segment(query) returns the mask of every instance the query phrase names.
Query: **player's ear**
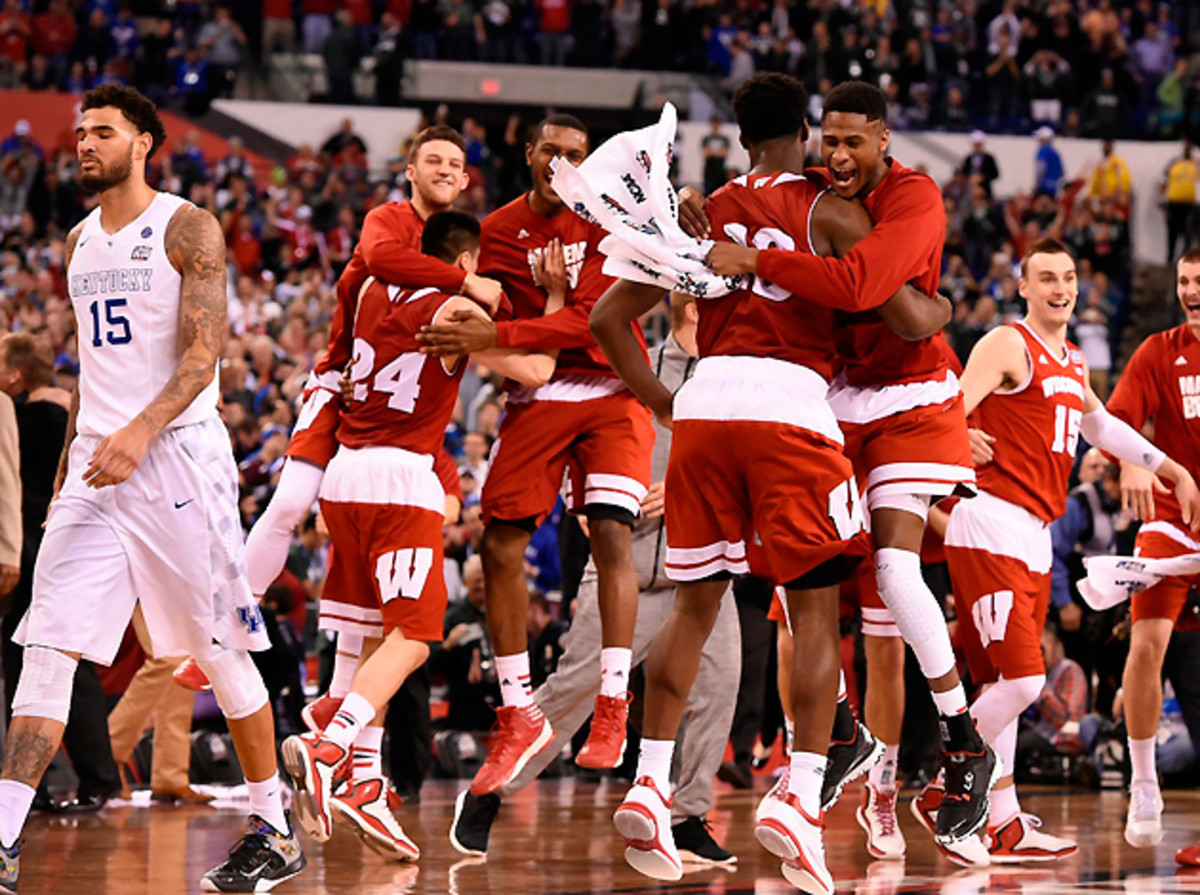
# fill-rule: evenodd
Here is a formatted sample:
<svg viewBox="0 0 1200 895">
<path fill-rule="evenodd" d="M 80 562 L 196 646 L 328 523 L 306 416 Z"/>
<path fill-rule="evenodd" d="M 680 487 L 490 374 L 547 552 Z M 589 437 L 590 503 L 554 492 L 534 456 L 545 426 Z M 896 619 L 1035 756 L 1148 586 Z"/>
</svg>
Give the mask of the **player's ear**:
<svg viewBox="0 0 1200 895">
<path fill-rule="evenodd" d="M 1028 300 L 1027 289 L 1027 281 L 1024 277 L 1018 278 L 1018 292 L 1021 298 Z"/>
<path fill-rule="evenodd" d="M 533 153 L 534 147 L 532 143 L 527 143 L 525 149 L 525 159 L 527 166 L 532 166 Z"/>
<path fill-rule="evenodd" d="M 881 145 L 881 153 L 886 155 L 888 149 L 890 144 L 890 129 L 886 126 L 882 126 Z"/>
</svg>

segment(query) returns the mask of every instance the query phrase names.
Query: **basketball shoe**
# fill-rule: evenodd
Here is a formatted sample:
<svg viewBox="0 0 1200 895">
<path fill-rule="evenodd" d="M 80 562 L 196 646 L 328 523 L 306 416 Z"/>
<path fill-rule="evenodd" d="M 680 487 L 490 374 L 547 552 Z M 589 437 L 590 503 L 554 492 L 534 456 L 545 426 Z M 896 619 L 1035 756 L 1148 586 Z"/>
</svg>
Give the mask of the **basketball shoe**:
<svg viewBox="0 0 1200 895">
<path fill-rule="evenodd" d="M 636 781 L 612 817 L 618 831 L 626 840 L 625 859 L 630 866 L 645 876 L 666 881 L 676 881 L 682 877 L 682 863 L 674 841 L 671 820 L 671 799 L 663 797 L 650 777 L 644 776 Z"/>
<path fill-rule="evenodd" d="M 1158 845 L 1162 841 L 1163 835 L 1161 817 L 1164 807 L 1159 788 L 1156 781 L 1134 781 L 1131 785 L 1125 832 L 1125 840 L 1134 848 L 1144 848 Z"/>
<path fill-rule="evenodd" d="M 1178 864 L 1187 867 L 1200 867 L 1200 844 L 1196 844 L 1179 849 L 1176 853 L 1175 858 Z"/>
<path fill-rule="evenodd" d="M 855 735 L 848 741 L 832 743 L 827 753 L 828 762 L 821 794 L 822 811 L 828 810 L 838 801 L 845 786 L 850 782 L 869 771 L 883 756 L 886 747 L 861 722 L 855 721 Z"/>
<path fill-rule="evenodd" d="M 755 821 L 759 821 L 770 806 L 770 800 L 781 798 L 788 790 L 790 779 L 790 763 L 786 763 L 781 767 L 781 771 L 774 784 L 759 802 L 755 814 Z"/>
<path fill-rule="evenodd" d="M 325 693 L 304 707 L 301 712 L 302 719 L 306 727 L 314 733 L 321 733 L 331 721 L 343 702 L 343 698 L 335 698 Z"/>
<path fill-rule="evenodd" d="M 940 852 L 950 861 L 963 867 L 987 867 L 991 862 L 987 848 L 977 832 L 956 841 L 940 839 L 937 832 L 937 817 L 943 803 L 944 790 L 940 782 L 934 781 L 927 785 L 910 804 L 911 813 L 932 838 Z"/>
<path fill-rule="evenodd" d="M 294 831 L 281 832 L 261 817 L 251 814 L 247 823 L 247 831 L 231 850 L 226 861 L 206 873 L 201 881 L 201 890 L 209 892 L 264 892 L 300 873 L 306 867 L 306 860 Z"/>
<path fill-rule="evenodd" d="M 600 694 L 595 697 L 594 712 L 587 740 L 575 758 L 576 765 L 593 769 L 609 769 L 617 767 L 623 759 L 626 745 L 626 727 L 632 694 L 627 692 L 615 697 Z"/>
<path fill-rule="evenodd" d="M 944 792 L 936 817 L 936 838 L 942 842 L 954 842 L 964 839 L 981 830 L 986 823 L 990 808 L 990 793 L 1003 770 L 992 748 L 977 737 L 973 748 L 944 752 L 942 762 L 942 783 Z"/>
<path fill-rule="evenodd" d="M 826 866 L 822 839 L 824 811 L 815 819 L 805 813 L 798 798 L 792 793 L 786 792 L 781 797 L 772 799 L 770 805 L 755 825 L 755 837 L 766 850 L 783 860 L 781 871 L 787 881 L 798 888 L 813 895 L 832 895 L 836 886 Z"/>
<path fill-rule="evenodd" d="M 19 840 L 10 847 L 4 847 L 0 844 L 0 891 L 13 893 L 17 892 L 17 888 L 19 873 L 19 848 L 20 844 Z"/>
<path fill-rule="evenodd" d="M 737 857 L 722 847 L 711 835 L 711 825 L 705 817 L 691 816 L 673 825 L 672 835 L 682 864 L 698 866 L 724 866 L 732 868 L 737 862 Z"/>
<path fill-rule="evenodd" d="M 1019 813 L 996 828 L 989 828 L 988 849 L 992 864 L 1006 864 L 1026 862 L 1044 862 L 1058 860 L 1074 854 L 1078 851 L 1076 841 L 1040 832 L 1042 824 L 1040 819 L 1028 814 Z"/>
<path fill-rule="evenodd" d="M 350 826 L 363 843 L 386 858 L 399 861 L 416 861 L 420 855 L 419 848 L 406 834 L 391 812 L 388 803 L 386 781 L 380 776 L 353 780 L 341 794 L 332 797 L 331 804 L 333 811 Z"/>
<path fill-rule="evenodd" d="M 470 786 L 471 793 L 480 796 L 495 792 L 516 778 L 527 762 L 553 740 L 553 730 L 541 710 L 534 705 L 521 707 L 504 706 L 496 710 L 496 726 L 486 759 L 475 776 Z"/>
<path fill-rule="evenodd" d="M 298 820 L 308 835 L 318 842 L 328 841 L 332 831 L 331 805 L 333 780 L 340 765 L 344 763 L 349 753 L 347 749 L 318 734 L 291 735 L 283 743 L 281 749 L 284 766 L 291 778 L 296 791 L 295 799 Z"/>
<path fill-rule="evenodd" d="M 896 815 L 896 802 L 898 794 L 897 789 L 878 790 L 868 781 L 864 787 L 862 803 L 857 809 L 856 818 L 859 824 L 867 834 L 867 849 L 873 857 L 883 859 L 903 860 L 906 850 L 906 843 Z"/>
<path fill-rule="evenodd" d="M 482 796 L 475 796 L 468 790 L 461 791 L 456 799 L 454 817 L 449 835 L 452 848 L 465 855 L 486 855 L 491 827 L 498 813 L 501 803 L 500 796 L 494 793 Z"/>
<path fill-rule="evenodd" d="M 187 657 L 175 670 L 172 674 L 173 679 L 179 686 L 198 692 L 206 692 L 212 689 L 211 683 L 205 673 L 193 657 Z"/>
</svg>

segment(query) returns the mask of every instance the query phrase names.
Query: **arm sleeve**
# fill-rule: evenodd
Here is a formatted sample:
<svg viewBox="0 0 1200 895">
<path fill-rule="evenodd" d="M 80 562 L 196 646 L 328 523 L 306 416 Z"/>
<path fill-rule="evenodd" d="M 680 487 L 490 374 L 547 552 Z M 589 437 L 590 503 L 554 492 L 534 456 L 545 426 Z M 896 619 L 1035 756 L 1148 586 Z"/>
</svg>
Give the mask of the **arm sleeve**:
<svg viewBox="0 0 1200 895">
<path fill-rule="evenodd" d="M 7 395 L 0 396 L 0 564 L 20 567 L 23 536 L 21 508 L 22 500 L 22 488 L 19 469 L 18 431 L 13 402 Z"/>
<path fill-rule="evenodd" d="M 1166 454 L 1129 425 L 1111 414 L 1101 405 L 1095 410 L 1082 416 L 1080 431 L 1089 443 L 1118 458 L 1155 472 L 1166 459 Z"/>
<path fill-rule="evenodd" d="M 460 293 L 466 275 L 465 271 L 438 259 L 426 255 L 411 246 L 402 232 L 388 225 L 388 216 L 379 212 L 366 215 L 360 239 L 360 248 L 370 274 L 387 283 L 405 286 L 431 286 L 450 294 Z"/>
<path fill-rule="evenodd" d="M 842 259 L 818 257 L 803 252 L 768 249 L 760 251 L 758 258 L 758 275 L 763 279 L 824 305 L 847 311 L 869 310 L 883 304 L 910 280 L 922 273 L 932 250 L 945 234 L 945 212 L 935 185 L 915 183 L 899 188 L 888 204 L 888 212 L 860 242 Z"/>
</svg>

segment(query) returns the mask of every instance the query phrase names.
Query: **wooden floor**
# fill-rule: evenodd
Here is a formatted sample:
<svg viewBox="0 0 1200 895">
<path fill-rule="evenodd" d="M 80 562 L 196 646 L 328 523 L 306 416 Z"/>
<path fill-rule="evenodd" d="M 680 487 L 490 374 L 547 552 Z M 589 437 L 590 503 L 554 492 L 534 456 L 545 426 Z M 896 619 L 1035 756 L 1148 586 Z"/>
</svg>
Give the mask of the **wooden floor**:
<svg viewBox="0 0 1200 895">
<path fill-rule="evenodd" d="M 710 869 L 686 874 L 682 882 L 661 886 L 627 868 L 610 817 L 625 789 L 616 780 L 595 784 L 546 780 L 506 801 L 493 830 L 488 859 L 463 859 L 446 840 L 457 786 L 440 780 L 426 784 L 420 805 L 403 808 L 399 819 L 424 852 L 418 865 L 387 864 L 342 829 L 324 846 L 305 842 L 309 865 L 304 874 L 275 890 L 285 895 L 315 893 L 460 893 L 472 895 L 529 895 L 607 892 L 630 893 L 666 892 L 756 895 L 794 891 L 779 875 L 778 862 L 756 844 L 751 833 L 752 811 L 759 793 L 736 792 L 719 784 L 717 804 L 711 815 L 717 837 L 740 858 L 736 870 Z M 1200 837 L 1200 792 L 1167 792 L 1166 839 L 1156 850 L 1132 850 L 1122 840 L 1125 801 L 1121 792 L 1028 791 L 1023 800 L 1024 809 L 1041 817 L 1049 831 L 1078 837 L 1080 854 L 1060 864 L 964 872 L 939 857 L 904 805 L 901 824 L 909 842 L 907 862 L 871 861 L 853 814 L 861 791 L 855 786 L 828 817 L 826 844 L 839 892 L 885 895 L 898 892 L 973 895 L 989 892 L 1053 895 L 1084 892 L 1200 893 L 1200 871 L 1176 871 L 1174 851 Z M 198 891 L 201 873 L 221 861 L 242 827 L 244 808 L 138 807 L 126 805 L 81 818 L 34 816 L 26 828 L 20 893 L 162 895 Z"/>
</svg>

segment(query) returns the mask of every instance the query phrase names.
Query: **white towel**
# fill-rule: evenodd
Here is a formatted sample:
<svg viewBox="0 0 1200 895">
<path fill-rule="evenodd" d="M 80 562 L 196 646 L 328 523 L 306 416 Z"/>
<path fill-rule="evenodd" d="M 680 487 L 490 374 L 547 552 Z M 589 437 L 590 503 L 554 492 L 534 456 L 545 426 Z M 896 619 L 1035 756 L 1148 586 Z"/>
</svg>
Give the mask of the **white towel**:
<svg viewBox="0 0 1200 895">
<path fill-rule="evenodd" d="M 678 224 L 678 198 L 668 178 L 676 129 L 676 109 L 667 102 L 657 125 L 618 134 L 594 151 L 578 168 L 556 159 L 552 187 L 570 209 L 609 232 L 599 245 L 606 258 L 603 270 L 608 275 L 710 298 L 719 297 L 743 287 L 743 277 L 719 277 L 703 263 L 714 242 L 696 240 L 686 235 Z"/>
<path fill-rule="evenodd" d="M 1084 562 L 1088 576 L 1078 582 L 1078 589 L 1087 604 L 1095 611 L 1102 611 L 1117 605 L 1156 584 L 1166 577 L 1195 575 L 1200 573 L 1200 553 L 1189 553 L 1177 557 L 1160 559 L 1123 556 L 1098 556 L 1085 558 Z"/>
</svg>

